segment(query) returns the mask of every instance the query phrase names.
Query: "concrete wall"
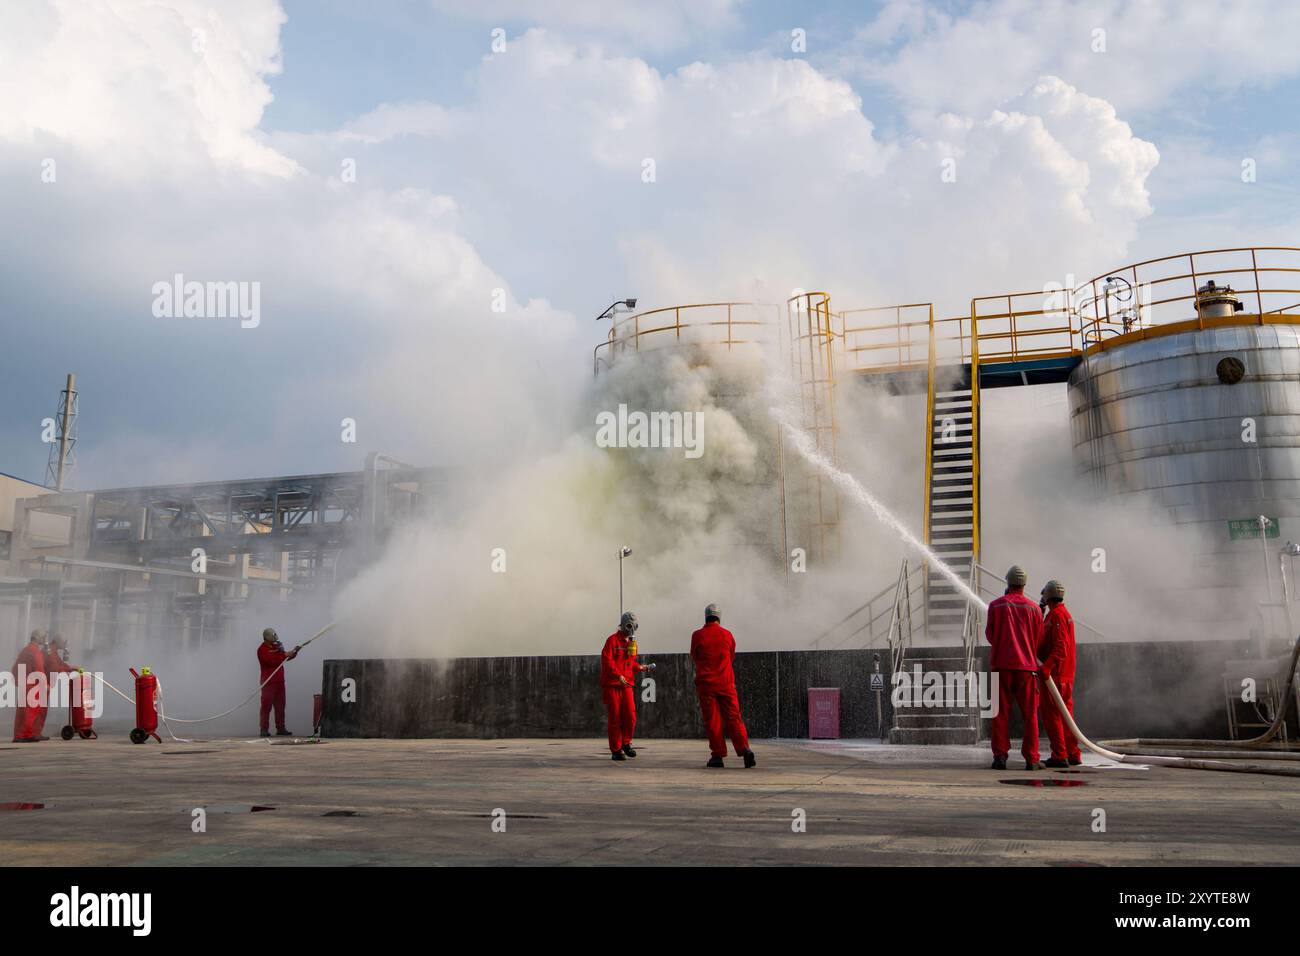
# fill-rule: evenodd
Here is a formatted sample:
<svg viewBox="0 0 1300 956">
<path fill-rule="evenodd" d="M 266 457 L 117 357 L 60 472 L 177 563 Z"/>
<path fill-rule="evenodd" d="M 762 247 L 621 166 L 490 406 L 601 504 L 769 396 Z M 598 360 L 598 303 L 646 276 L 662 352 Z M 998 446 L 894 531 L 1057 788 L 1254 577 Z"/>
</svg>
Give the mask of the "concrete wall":
<svg viewBox="0 0 1300 956">
<path fill-rule="evenodd" d="M 49 489 L 37 484 L 0 473 L 0 531 L 14 531 L 15 504 L 19 499 L 34 497 L 48 493 Z"/>
<path fill-rule="evenodd" d="M 323 667 L 323 735 L 334 737 L 500 738 L 505 737 L 604 737 L 604 713 L 598 684 L 599 660 L 594 656 L 466 658 L 458 659 L 325 660 Z M 1136 736 L 1224 737 L 1227 733 L 1221 676 L 1222 661 L 1248 656 L 1243 642 L 1215 642 L 1080 644 L 1076 710 L 1082 729 L 1095 739 Z M 807 688 L 841 688 L 841 735 L 865 739 L 881 735 L 873 695 L 869 688 L 873 651 L 803 651 L 738 653 L 735 667 L 742 714 L 753 737 L 807 737 Z M 683 654 L 655 654 L 655 702 L 644 701 L 638 690 L 638 737 L 703 737 L 689 658 Z M 345 678 L 356 680 L 356 703 L 344 703 L 340 691 Z M 886 729 L 892 720 L 888 691 L 883 695 L 883 716 Z M 882 654 L 882 669 L 888 670 L 888 655 Z M 1019 734 L 1019 718 L 1013 720 L 1013 733 Z"/>
<path fill-rule="evenodd" d="M 599 684 L 598 656 L 455 658 L 451 659 L 326 660 L 323 667 L 324 706 L 323 734 L 337 737 L 603 737 L 605 719 Z M 870 651 L 738 653 L 735 668 L 743 718 L 752 737 L 807 736 L 807 687 L 841 687 L 841 723 L 844 736 L 879 736 L 874 699 L 864 675 L 871 665 Z M 638 737 L 703 737 L 688 654 L 655 654 L 654 702 L 644 701 L 645 683 L 638 686 Z M 349 705 L 340 699 L 343 680 L 356 679 L 357 702 Z M 886 692 L 882 697 L 886 727 L 892 717 Z"/>
</svg>

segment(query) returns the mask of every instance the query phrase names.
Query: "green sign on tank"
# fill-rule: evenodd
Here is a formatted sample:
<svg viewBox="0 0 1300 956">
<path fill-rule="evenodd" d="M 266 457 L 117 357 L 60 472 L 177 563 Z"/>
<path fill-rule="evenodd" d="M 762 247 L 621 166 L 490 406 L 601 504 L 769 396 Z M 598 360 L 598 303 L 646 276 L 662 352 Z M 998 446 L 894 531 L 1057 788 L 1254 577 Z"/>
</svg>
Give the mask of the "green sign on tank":
<svg viewBox="0 0 1300 956">
<path fill-rule="evenodd" d="M 1260 524 L 1258 518 L 1248 518 L 1228 521 L 1230 540 L 1253 539 L 1261 538 L 1260 529 Z M 1280 534 L 1279 522 L 1276 517 L 1268 516 L 1268 523 L 1265 534 L 1265 538 L 1278 538 Z"/>
</svg>

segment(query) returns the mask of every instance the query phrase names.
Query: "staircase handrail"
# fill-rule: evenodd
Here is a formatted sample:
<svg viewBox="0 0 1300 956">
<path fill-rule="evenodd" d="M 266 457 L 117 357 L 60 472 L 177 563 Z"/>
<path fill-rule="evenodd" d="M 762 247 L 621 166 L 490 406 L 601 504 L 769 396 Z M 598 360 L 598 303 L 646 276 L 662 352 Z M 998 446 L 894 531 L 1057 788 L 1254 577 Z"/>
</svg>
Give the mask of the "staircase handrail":
<svg viewBox="0 0 1300 956">
<path fill-rule="evenodd" d="M 912 591 L 907 559 L 902 562 L 895 590 L 895 596 L 892 609 L 888 639 L 891 657 L 891 674 L 899 673 L 907 650 L 911 643 L 914 629 L 911 612 L 911 601 Z M 903 618 L 907 619 L 905 626 Z"/>
<path fill-rule="evenodd" d="M 969 601 L 965 602 L 962 633 L 965 652 L 965 671 L 968 675 L 973 673 L 973 664 L 977 642 L 977 635 L 980 615 L 977 607 Z M 972 592 L 978 593 L 977 588 L 980 565 L 973 560 L 967 583 Z"/>
<path fill-rule="evenodd" d="M 831 647 L 840 647 L 851 637 L 869 628 L 872 635 L 875 631 L 874 625 L 893 605 L 885 605 L 879 612 L 871 610 L 877 603 L 893 595 L 897 587 L 896 583 L 891 583 L 863 604 L 851 611 L 838 621 L 825 630 L 810 642 L 810 647 L 817 649 L 821 643 L 829 638 L 837 631 L 864 611 L 868 612 L 866 621 L 840 639 Z"/>
</svg>

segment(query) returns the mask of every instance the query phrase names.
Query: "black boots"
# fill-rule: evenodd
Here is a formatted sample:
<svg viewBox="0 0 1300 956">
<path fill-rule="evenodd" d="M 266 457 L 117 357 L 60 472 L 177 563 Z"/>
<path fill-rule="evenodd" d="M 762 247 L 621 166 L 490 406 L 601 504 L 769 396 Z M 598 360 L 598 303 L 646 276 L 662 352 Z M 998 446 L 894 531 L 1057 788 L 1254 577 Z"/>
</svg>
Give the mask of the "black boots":
<svg viewBox="0 0 1300 956">
<path fill-rule="evenodd" d="M 1065 760 L 1061 760 L 1053 757 L 1044 762 L 1045 767 L 1054 769 L 1070 767 L 1070 763 Z"/>
<path fill-rule="evenodd" d="M 621 752 L 629 758 L 635 758 L 637 755 L 635 751 L 630 744 L 624 744 L 621 749 Z"/>
<path fill-rule="evenodd" d="M 611 753 L 611 759 L 617 761 L 623 761 L 627 759 L 621 750 L 617 751 Z"/>
<path fill-rule="evenodd" d="M 1000 757 L 995 757 L 991 765 L 990 769 L 997 770 L 1006 770 L 1007 768 L 1006 758 Z"/>
<path fill-rule="evenodd" d="M 723 759 L 719 757 L 712 756 L 706 764 L 706 768 L 723 768 L 724 764 Z"/>
<path fill-rule="evenodd" d="M 752 750 L 748 750 L 743 754 L 744 764 L 744 768 L 753 768 L 756 764 L 756 758 Z"/>
</svg>

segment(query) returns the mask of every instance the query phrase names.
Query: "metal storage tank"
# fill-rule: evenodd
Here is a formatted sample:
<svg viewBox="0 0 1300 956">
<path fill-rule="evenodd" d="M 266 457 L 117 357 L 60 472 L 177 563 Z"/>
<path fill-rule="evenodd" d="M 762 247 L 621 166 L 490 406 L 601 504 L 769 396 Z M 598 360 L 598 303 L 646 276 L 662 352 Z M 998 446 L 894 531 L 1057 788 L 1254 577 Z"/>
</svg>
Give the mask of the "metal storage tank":
<svg viewBox="0 0 1300 956">
<path fill-rule="evenodd" d="M 1186 612 L 1202 619 L 1253 621 L 1257 602 L 1282 602 L 1294 596 L 1286 542 L 1300 539 L 1300 313 L 1300 293 L 1275 286 L 1296 284 L 1297 250 L 1251 249 L 1189 254 L 1126 267 L 1079 289 L 1084 358 L 1067 380 L 1075 465 L 1093 478 L 1098 494 L 1142 503 L 1152 523 L 1179 528 L 1171 539 L 1195 554 L 1196 574 L 1182 585 L 1189 589 Z"/>
</svg>

